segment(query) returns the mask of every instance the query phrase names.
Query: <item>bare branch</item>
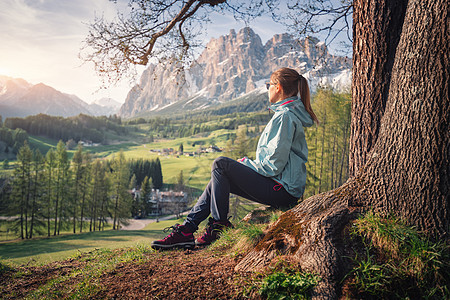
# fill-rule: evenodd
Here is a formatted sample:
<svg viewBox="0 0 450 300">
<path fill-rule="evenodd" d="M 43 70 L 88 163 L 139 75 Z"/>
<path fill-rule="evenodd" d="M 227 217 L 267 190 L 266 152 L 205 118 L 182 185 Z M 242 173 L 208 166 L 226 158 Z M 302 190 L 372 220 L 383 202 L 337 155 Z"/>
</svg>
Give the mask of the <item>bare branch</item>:
<svg viewBox="0 0 450 300">
<path fill-rule="evenodd" d="M 253 19 L 264 14 L 270 14 L 273 19 L 284 23 L 302 34 L 327 32 L 328 43 L 334 41 L 339 34 L 350 28 L 347 17 L 351 13 L 352 5 L 351 0 L 339 0 L 340 5 L 331 5 L 337 0 L 288 0 L 288 17 L 286 22 L 286 11 L 280 10 L 281 4 L 286 2 L 278 0 L 129 0 L 129 11 L 117 15 L 115 20 L 108 21 L 101 17 L 96 17 L 93 23 L 89 24 L 89 33 L 80 52 L 80 57 L 83 61 L 94 63 L 96 71 L 109 85 L 117 83 L 121 78 L 135 75 L 137 65 L 147 65 L 152 58 L 159 63 L 178 61 L 181 69 L 193 61 L 195 47 L 203 46 L 203 43 L 196 43 L 196 39 L 202 34 L 206 24 L 210 22 L 209 15 L 214 12 L 233 15 L 235 19 L 242 20 L 247 24 Z M 323 25 L 324 18 L 328 18 L 327 25 Z"/>
<path fill-rule="evenodd" d="M 331 0 L 294 0 L 287 3 L 287 6 L 289 11 L 287 19 L 284 23 L 293 33 L 300 37 L 325 33 L 325 44 L 328 46 L 340 35 L 345 32 L 350 43 L 351 39 L 352 28 L 348 21 L 348 17 L 352 15 L 353 11 L 353 4 L 352 0 L 343 0 L 339 1 Z"/>
</svg>

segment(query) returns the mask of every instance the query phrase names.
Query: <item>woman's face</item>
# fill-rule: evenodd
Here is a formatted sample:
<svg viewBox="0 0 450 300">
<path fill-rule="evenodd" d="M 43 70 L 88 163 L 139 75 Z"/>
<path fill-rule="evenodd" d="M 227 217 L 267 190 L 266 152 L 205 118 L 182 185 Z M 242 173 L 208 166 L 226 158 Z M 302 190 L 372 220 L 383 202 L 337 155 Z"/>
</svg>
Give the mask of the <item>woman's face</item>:
<svg viewBox="0 0 450 300">
<path fill-rule="evenodd" d="M 273 104 L 281 100 L 281 90 L 282 92 L 281 85 L 279 84 L 274 82 L 273 78 L 271 78 L 270 83 L 270 85 L 268 90 L 269 102 Z"/>
</svg>

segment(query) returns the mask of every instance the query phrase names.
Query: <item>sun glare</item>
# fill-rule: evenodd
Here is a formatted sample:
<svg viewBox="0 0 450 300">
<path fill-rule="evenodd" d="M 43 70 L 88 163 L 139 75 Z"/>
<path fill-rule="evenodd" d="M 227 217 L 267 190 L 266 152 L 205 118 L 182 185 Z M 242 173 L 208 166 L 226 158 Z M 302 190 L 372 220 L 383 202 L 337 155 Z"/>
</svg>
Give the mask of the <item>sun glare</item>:
<svg viewBox="0 0 450 300">
<path fill-rule="evenodd" d="M 0 68 L 0 75 L 6 76 L 10 76 L 10 71 L 8 69 L 1 67 Z"/>
</svg>

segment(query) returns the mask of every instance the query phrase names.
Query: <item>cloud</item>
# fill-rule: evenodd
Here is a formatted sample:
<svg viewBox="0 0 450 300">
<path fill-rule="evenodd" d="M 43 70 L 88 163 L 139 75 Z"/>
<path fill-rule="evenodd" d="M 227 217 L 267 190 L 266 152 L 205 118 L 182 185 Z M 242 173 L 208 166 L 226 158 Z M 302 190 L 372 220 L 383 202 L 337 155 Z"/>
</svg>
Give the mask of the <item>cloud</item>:
<svg viewBox="0 0 450 300">
<path fill-rule="evenodd" d="M 82 43 L 88 32 L 87 24 L 92 22 L 97 14 L 111 20 L 115 17 L 118 9 L 122 12 L 126 12 L 128 0 L 118 0 L 116 4 L 108 0 L 0 0 L 0 70 L 7 70 L 10 76 L 23 78 L 32 83 L 42 82 L 64 92 L 74 94 L 89 102 L 104 96 L 113 98 L 122 103 L 131 87 L 127 81 L 117 87 L 97 92 L 101 85 L 100 80 L 96 77 L 93 66 L 88 64 L 83 65 L 78 56 Z M 210 16 L 212 23 L 207 25 L 207 32 L 203 36 L 205 45 L 211 37 L 217 37 L 229 33 L 230 29 L 240 30 L 246 24 L 236 21 L 230 14 L 222 15 L 217 13 Z M 261 38 L 264 44 L 274 34 L 284 31 L 282 27 L 274 24 L 269 17 L 251 21 L 250 25 Z"/>
<path fill-rule="evenodd" d="M 0 63 L 0 70 L 8 70 L 10 76 L 23 78 L 32 83 L 42 82 L 64 92 L 79 95 L 83 100 L 90 101 L 94 100 L 100 82 L 94 73 L 92 66 L 85 65 L 77 58 L 81 45 L 88 32 L 87 24 L 93 20 L 96 13 L 111 16 L 116 15 L 116 6 L 108 0 L 39 0 L 1 0 L 0 5 Z M 127 86 L 117 96 L 123 99 L 116 99 L 122 102 L 127 92 L 131 88 Z"/>
</svg>

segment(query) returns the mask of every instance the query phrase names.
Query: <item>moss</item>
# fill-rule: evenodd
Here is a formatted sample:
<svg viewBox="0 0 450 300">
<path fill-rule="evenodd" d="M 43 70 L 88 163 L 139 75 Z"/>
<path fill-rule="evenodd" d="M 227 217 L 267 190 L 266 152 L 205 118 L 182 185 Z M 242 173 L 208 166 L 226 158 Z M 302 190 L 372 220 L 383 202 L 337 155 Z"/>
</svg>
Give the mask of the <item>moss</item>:
<svg viewBox="0 0 450 300">
<path fill-rule="evenodd" d="M 256 251 L 269 250 L 280 250 L 284 252 L 288 250 L 290 253 L 294 253 L 300 246 L 302 242 L 301 242 L 305 229 L 310 222 L 311 221 L 302 221 L 303 216 L 297 217 L 293 212 L 289 211 L 280 216 L 280 217 L 275 225 L 271 228 L 269 230 L 258 245 L 255 248 Z M 294 238 L 294 246 L 290 243 L 286 243 L 287 236 Z"/>
</svg>

